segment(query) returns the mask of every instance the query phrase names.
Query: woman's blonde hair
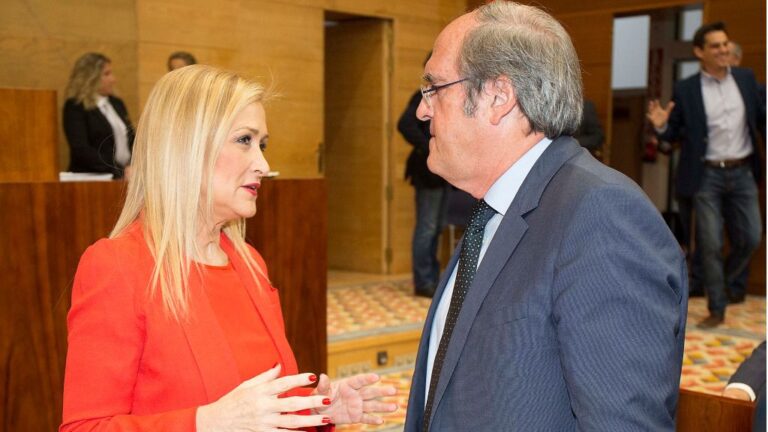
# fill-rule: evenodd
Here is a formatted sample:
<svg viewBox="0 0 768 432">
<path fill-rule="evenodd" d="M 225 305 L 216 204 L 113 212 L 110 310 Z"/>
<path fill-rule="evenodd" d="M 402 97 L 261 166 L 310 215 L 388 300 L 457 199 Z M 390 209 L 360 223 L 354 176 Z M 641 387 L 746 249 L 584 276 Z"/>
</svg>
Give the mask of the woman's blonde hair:
<svg viewBox="0 0 768 432">
<path fill-rule="evenodd" d="M 193 65 L 170 72 L 162 77 L 152 90 L 138 124 L 125 205 L 110 238 L 118 236 L 137 219 L 141 218 L 144 236 L 155 260 L 155 265 L 149 287 L 151 296 L 159 291 L 166 311 L 177 320 L 188 317 L 188 277 L 193 266 L 190 257 L 203 255 L 197 247 L 196 238 L 213 218 L 212 179 L 213 168 L 221 147 L 236 116 L 245 106 L 263 101 L 266 95 L 263 86 L 232 73 L 201 65 Z M 233 244 L 237 254 L 243 258 L 256 282 L 255 272 L 263 273 L 248 250 L 245 241 L 245 220 L 239 219 L 226 224 L 222 229 Z"/>
<path fill-rule="evenodd" d="M 86 53 L 77 60 L 74 66 L 69 79 L 65 93 L 67 98 L 73 98 L 77 103 L 81 103 L 87 109 L 92 109 L 96 107 L 98 92 L 100 86 L 103 67 L 112 61 L 104 55 L 99 53 Z"/>
</svg>

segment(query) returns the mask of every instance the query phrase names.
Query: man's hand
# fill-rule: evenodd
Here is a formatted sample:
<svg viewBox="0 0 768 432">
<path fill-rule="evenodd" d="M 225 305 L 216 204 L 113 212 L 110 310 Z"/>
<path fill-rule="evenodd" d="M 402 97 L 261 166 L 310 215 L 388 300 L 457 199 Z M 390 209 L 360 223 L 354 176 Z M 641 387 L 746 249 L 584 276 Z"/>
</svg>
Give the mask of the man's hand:
<svg viewBox="0 0 768 432">
<path fill-rule="evenodd" d="M 725 397 L 740 400 L 751 401 L 750 395 L 745 391 L 741 389 L 737 388 L 725 388 L 721 396 Z"/>
<path fill-rule="evenodd" d="M 671 112 L 675 105 L 675 103 L 671 101 L 667 103 L 666 107 L 662 107 L 659 100 L 651 100 L 648 106 L 648 110 L 646 115 L 648 119 L 656 129 L 663 129 L 666 125 Z"/>
</svg>

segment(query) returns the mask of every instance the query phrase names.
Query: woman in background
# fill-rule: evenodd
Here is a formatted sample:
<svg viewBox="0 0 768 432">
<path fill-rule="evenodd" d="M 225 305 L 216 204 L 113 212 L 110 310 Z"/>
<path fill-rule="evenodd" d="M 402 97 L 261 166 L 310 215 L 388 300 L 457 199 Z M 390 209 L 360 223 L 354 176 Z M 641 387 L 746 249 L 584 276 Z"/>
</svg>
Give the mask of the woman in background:
<svg viewBox="0 0 768 432">
<path fill-rule="evenodd" d="M 98 241 L 83 254 L 73 283 L 72 304 L 68 317 L 69 343 L 65 375 L 62 431 L 274 431 L 354 422 L 380 424 L 382 420 L 371 413 L 395 411 L 396 405 L 376 400 L 395 393 L 394 387 L 370 387 L 380 378 L 375 374 L 363 374 L 331 383 L 326 375 L 298 374 L 296 362 L 287 340 L 277 291 L 270 283 L 263 258 L 244 241 L 244 219 L 255 215 L 260 182 L 270 169 L 263 155 L 268 138 L 261 85 L 207 66 L 194 65 L 168 73 L 153 88 L 138 126 L 131 176 L 125 206 L 109 238 Z M 315 389 L 301 387 L 317 384 Z"/>
<path fill-rule="evenodd" d="M 116 178 L 122 178 L 125 168 L 130 164 L 134 133 L 124 102 L 113 95 L 115 80 L 110 59 L 100 53 L 87 53 L 78 59 L 72 71 L 66 91 L 67 98 L 63 110 L 63 126 L 70 150 L 70 160 L 69 171 L 78 172 L 113 173 Z"/>
</svg>

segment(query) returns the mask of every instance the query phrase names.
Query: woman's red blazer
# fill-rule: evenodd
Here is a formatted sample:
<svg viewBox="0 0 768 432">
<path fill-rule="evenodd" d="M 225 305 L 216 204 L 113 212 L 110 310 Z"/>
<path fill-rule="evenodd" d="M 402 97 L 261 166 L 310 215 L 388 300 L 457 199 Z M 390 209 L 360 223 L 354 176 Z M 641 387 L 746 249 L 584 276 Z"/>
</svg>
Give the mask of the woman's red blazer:
<svg viewBox="0 0 768 432">
<path fill-rule="evenodd" d="M 64 387 L 63 421 L 59 432 L 89 431 L 195 431 L 196 407 L 215 401 L 241 383 L 236 362 L 220 326 L 197 278 L 190 278 L 189 318 L 180 323 L 165 314 L 159 296 L 150 297 L 147 285 L 155 263 L 143 238 L 141 227 L 137 222 L 118 238 L 100 240 L 86 250 L 82 257 L 74 280 L 71 308 L 68 315 L 68 348 Z M 226 236 L 222 234 L 221 245 L 242 279 L 264 322 L 280 358 L 284 374 L 297 374 L 296 360 L 285 336 L 285 329 L 277 292 L 265 278 L 260 278 L 258 287 Z M 251 248 L 254 257 L 262 269 L 267 269 L 260 255 Z"/>
</svg>

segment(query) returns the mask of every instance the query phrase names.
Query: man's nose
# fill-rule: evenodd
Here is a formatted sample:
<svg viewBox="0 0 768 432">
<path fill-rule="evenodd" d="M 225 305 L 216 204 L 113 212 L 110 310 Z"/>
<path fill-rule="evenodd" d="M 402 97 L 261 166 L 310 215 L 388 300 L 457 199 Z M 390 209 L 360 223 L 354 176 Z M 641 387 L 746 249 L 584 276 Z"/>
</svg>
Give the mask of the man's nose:
<svg viewBox="0 0 768 432">
<path fill-rule="evenodd" d="M 417 109 L 416 113 L 416 117 L 423 121 L 431 120 L 432 112 L 431 108 L 423 97 Z"/>
</svg>

